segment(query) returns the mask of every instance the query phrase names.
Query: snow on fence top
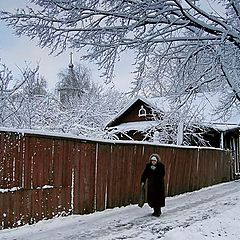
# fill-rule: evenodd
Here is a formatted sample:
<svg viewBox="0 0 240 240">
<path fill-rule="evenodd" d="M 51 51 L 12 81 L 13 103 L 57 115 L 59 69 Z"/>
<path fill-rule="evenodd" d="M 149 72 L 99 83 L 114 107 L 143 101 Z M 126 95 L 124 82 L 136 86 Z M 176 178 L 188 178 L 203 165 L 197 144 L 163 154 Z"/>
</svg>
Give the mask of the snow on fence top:
<svg viewBox="0 0 240 240">
<path fill-rule="evenodd" d="M 136 141 L 128 140 L 118 140 L 104 139 L 90 138 L 83 136 L 79 136 L 67 133 L 60 133 L 56 132 L 44 131 L 29 129 L 20 129 L 8 128 L 0 127 L 0 132 L 7 132 L 18 133 L 22 135 L 39 135 L 51 137 L 62 138 L 73 139 L 85 141 L 94 142 L 98 142 L 114 144 L 122 144 L 143 145 L 148 145 L 161 146 L 175 148 L 179 148 L 204 149 L 208 149 L 223 150 L 221 149 L 211 147 L 207 147 L 199 146 L 201 147 L 195 146 L 186 146 L 170 144 L 164 144 L 152 142 L 143 141 L 139 141 L 135 140 Z"/>
</svg>

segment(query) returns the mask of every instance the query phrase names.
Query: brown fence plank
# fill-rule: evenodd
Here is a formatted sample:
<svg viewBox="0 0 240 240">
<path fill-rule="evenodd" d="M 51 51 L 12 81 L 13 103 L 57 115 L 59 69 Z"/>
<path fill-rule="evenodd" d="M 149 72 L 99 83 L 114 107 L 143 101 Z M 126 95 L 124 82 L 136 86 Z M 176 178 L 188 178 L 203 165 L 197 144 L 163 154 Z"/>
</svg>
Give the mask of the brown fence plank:
<svg viewBox="0 0 240 240">
<path fill-rule="evenodd" d="M 15 186 L 16 186 L 15 179 L 16 179 L 15 170 L 15 163 L 16 157 L 15 155 L 17 146 L 16 141 L 17 143 L 16 134 L 12 133 L 3 133 L 5 134 L 1 134 L 0 157 L 0 164 L 1 162 L 0 169 L 0 186 L 4 186 L 4 188 L 11 188 Z"/>
<path fill-rule="evenodd" d="M 134 155 L 134 145 L 130 148 L 126 145 L 124 145 L 124 149 L 123 155 L 125 158 L 125 164 L 123 165 L 123 169 L 122 178 L 125 178 L 124 200 L 123 205 L 125 206 L 131 204 L 129 203 L 133 203 L 133 183 L 134 179 L 133 178 L 135 177 L 133 173 L 136 171 L 134 167 L 133 157 Z"/>
<path fill-rule="evenodd" d="M 23 176 L 24 180 L 23 187 L 26 189 L 30 189 L 31 187 L 31 181 L 32 173 L 31 169 L 32 165 L 32 149 L 33 141 L 30 137 L 26 137 L 25 142 L 24 162 L 23 172 Z"/>
<path fill-rule="evenodd" d="M 17 174 L 19 170 L 18 159 L 18 157 L 16 153 L 18 152 L 18 134 L 8 133 L 1 133 L 0 144 L 0 188 L 2 187 L 6 188 L 10 188 L 19 186 L 19 175 Z"/>
<path fill-rule="evenodd" d="M 137 162 L 137 149 L 136 145 L 132 145 L 129 152 L 127 154 L 131 163 L 130 167 L 131 169 L 131 175 L 130 186 L 131 186 L 129 190 L 130 203 L 134 204 L 138 202 L 138 198 L 140 182 L 140 178 L 139 174 L 141 173 L 141 165 L 139 170 L 138 171 L 139 165 L 138 166 L 136 162 Z"/>
<path fill-rule="evenodd" d="M 173 148 L 164 146 L 161 146 L 161 148 L 156 148 L 155 152 L 159 155 L 162 163 L 164 164 L 165 168 L 165 194 L 168 195 L 170 190 L 169 189 L 170 183 L 171 169 L 171 165 L 173 161 L 173 159 L 172 161 L 174 155 L 173 154 Z"/>
<path fill-rule="evenodd" d="M 122 168 L 122 162 L 121 160 L 122 156 L 122 152 L 123 146 L 121 145 L 112 145 L 110 167 L 108 177 L 108 191 L 107 195 L 108 197 L 107 204 L 107 208 L 111 208 L 119 206 L 119 204 L 123 201 L 122 199 L 121 190 L 123 187 L 121 176 Z"/>
<path fill-rule="evenodd" d="M 109 167 L 111 155 L 111 145 L 107 144 L 104 144 L 100 143 L 99 145 L 98 143 L 97 166 L 97 170 L 96 189 L 96 210 L 102 210 L 106 209 L 107 193 L 108 183 L 108 179 Z"/>
<path fill-rule="evenodd" d="M 188 186 L 189 186 L 189 190 L 187 191 L 192 191 L 198 189 L 198 178 L 197 171 L 198 155 L 198 149 L 194 148 L 196 149 L 192 149 L 191 152 L 192 152 L 191 157 L 189 160 L 189 169 L 190 173 Z"/>
<path fill-rule="evenodd" d="M 26 220 L 25 222 L 25 217 L 26 217 L 24 213 L 25 211 L 23 210 L 27 207 L 24 204 L 23 200 L 25 196 L 24 197 L 24 192 L 29 190 L 24 190 L 22 189 L 15 192 L 14 200 L 14 204 L 15 206 L 14 209 L 15 214 L 16 212 L 15 219 L 15 226 L 20 226 L 26 223 L 28 222 Z"/>
<path fill-rule="evenodd" d="M 15 160 L 14 178 L 14 186 L 18 187 L 22 187 L 23 185 L 22 186 L 23 164 L 23 158 L 24 154 L 23 153 L 24 147 L 24 143 L 25 137 L 23 135 L 19 134 L 17 135 L 16 136 L 16 146 L 14 154 Z"/>
<path fill-rule="evenodd" d="M 0 134 L 0 188 L 1 188 L 5 187 L 5 183 L 4 179 L 5 175 L 4 170 L 4 155 L 5 143 L 4 145 L 5 134 L 6 133 L 2 132 Z"/>
<path fill-rule="evenodd" d="M 80 208 L 81 210 L 80 204 L 79 204 L 81 196 L 80 195 L 80 182 L 79 184 L 80 178 L 80 170 L 81 152 L 81 144 L 77 143 L 75 143 L 73 155 L 73 159 L 74 177 L 73 175 L 74 182 L 73 187 L 74 191 L 73 206 L 73 212 L 76 213 L 80 213 Z"/>
<path fill-rule="evenodd" d="M 108 167 L 109 171 L 108 173 L 107 188 L 107 208 L 113 208 L 115 206 L 114 201 L 114 188 L 116 184 L 115 183 L 115 175 L 116 177 L 115 170 L 115 165 L 116 167 L 115 159 L 113 153 L 117 152 L 116 151 L 115 149 L 115 145 L 111 145 L 111 157 L 110 162 Z"/>
<path fill-rule="evenodd" d="M 75 207 L 79 210 L 77 212 L 82 214 L 85 213 L 89 213 L 94 211 L 94 200 L 95 188 L 94 190 L 95 182 L 95 173 L 96 155 L 95 144 L 90 144 L 82 143 L 80 149 L 80 151 L 78 156 L 79 158 L 74 160 L 80 162 L 75 163 L 75 167 L 74 182 L 74 191 L 78 191 L 75 194 L 76 200 L 75 198 L 74 203 Z M 75 188 L 77 185 L 79 187 Z"/>
<path fill-rule="evenodd" d="M 63 140 L 55 139 L 53 145 L 53 184 L 55 187 L 59 187 L 63 186 L 63 178 L 62 180 L 63 174 L 62 175 L 63 170 L 63 158 L 64 154 L 63 153 L 64 148 L 64 144 Z"/>
<path fill-rule="evenodd" d="M 198 175 L 201 180 L 198 182 L 200 183 L 199 188 L 205 187 L 206 186 L 207 178 L 207 170 L 208 172 L 207 167 L 206 161 L 205 159 L 206 151 L 205 149 L 201 151 L 199 151 L 199 171 Z"/>
<path fill-rule="evenodd" d="M 129 176 L 127 170 L 127 169 L 129 166 L 129 161 L 127 161 L 127 156 L 124 156 L 124 149 L 125 151 L 124 145 L 121 145 L 120 154 L 119 152 L 118 159 L 119 164 L 120 162 L 119 174 L 119 178 L 118 182 L 122 183 L 120 184 L 119 185 L 119 189 L 120 203 L 118 203 L 122 206 L 125 206 L 127 199 L 126 200 L 127 189 L 127 185 L 129 180 Z"/>
<path fill-rule="evenodd" d="M 66 140 L 68 141 L 64 141 L 64 143 L 63 148 L 64 146 L 63 153 L 62 170 L 62 186 L 66 187 L 70 187 L 72 180 L 71 182 L 72 160 L 72 152 L 74 148 L 74 142 L 72 141 Z"/>
<path fill-rule="evenodd" d="M 31 186 L 32 188 L 36 188 L 42 186 L 43 172 L 44 167 L 43 164 L 42 153 L 43 149 L 42 144 L 42 139 L 39 139 L 35 137 L 31 137 L 31 147 L 29 151 L 30 152 L 31 164 Z"/>
<path fill-rule="evenodd" d="M 143 146 L 133 145 L 131 146 L 132 150 L 132 156 L 130 162 L 131 160 L 132 166 L 132 180 L 131 199 L 131 203 L 138 203 L 140 190 L 140 183 L 141 175 L 145 167 L 146 161 L 147 160 L 142 157 L 143 155 Z"/>
<path fill-rule="evenodd" d="M 15 140 L 13 135 L 12 137 L 12 133 L 8 133 L 10 134 L 6 134 L 5 139 L 5 149 L 6 149 L 5 153 L 4 168 L 4 172 L 5 178 L 4 178 L 7 189 L 8 188 L 14 187 L 12 186 L 13 176 L 13 163 L 14 159 L 13 152 L 14 144 Z"/>
<path fill-rule="evenodd" d="M 172 153 L 171 160 L 170 168 L 168 169 L 169 173 L 169 183 L 168 192 L 168 196 L 172 196 L 176 194 L 177 192 L 176 181 L 177 183 L 177 175 L 178 173 L 177 168 L 178 170 L 177 164 L 176 153 L 176 149 L 174 148 Z"/>
</svg>

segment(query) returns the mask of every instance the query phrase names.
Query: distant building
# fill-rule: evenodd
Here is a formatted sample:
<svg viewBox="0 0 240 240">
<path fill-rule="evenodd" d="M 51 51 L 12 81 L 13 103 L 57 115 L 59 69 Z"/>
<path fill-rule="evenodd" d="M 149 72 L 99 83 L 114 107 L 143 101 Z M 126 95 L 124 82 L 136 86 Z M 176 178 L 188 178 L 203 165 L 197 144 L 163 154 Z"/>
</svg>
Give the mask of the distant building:
<svg viewBox="0 0 240 240">
<path fill-rule="evenodd" d="M 70 53 L 70 61 L 68 70 L 68 74 L 62 79 L 61 80 L 58 85 L 56 90 L 60 101 L 64 106 L 68 106 L 71 101 L 72 100 L 76 99 L 80 99 L 83 92 L 82 86 L 80 84 L 78 80 L 74 71 L 74 66 L 72 60 L 72 53 Z"/>
</svg>

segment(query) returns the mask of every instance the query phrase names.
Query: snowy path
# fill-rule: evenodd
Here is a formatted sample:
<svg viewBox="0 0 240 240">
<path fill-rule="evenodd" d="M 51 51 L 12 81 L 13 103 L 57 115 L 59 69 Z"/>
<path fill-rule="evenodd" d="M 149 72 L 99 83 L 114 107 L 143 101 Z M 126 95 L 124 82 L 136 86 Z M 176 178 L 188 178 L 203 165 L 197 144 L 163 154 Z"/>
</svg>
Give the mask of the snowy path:
<svg viewBox="0 0 240 240">
<path fill-rule="evenodd" d="M 134 205 L 126 207 L 111 209 L 105 211 L 87 215 L 63 217 L 39 222 L 33 225 L 21 227 L 17 229 L 9 230 L 4 230 L 0 232 L 0 239 L 3 240 L 44 240 L 77 240 L 81 239 L 85 240 L 92 239 L 112 240 L 129 239 L 175 239 L 170 237 L 176 231 L 179 239 L 179 231 L 183 233 L 187 228 L 193 232 L 197 229 L 200 231 L 201 239 L 209 239 L 215 236 L 221 237 L 226 236 L 220 239 L 228 239 L 230 233 L 221 226 L 214 230 L 210 229 L 205 229 L 214 222 L 216 226 L 228 218 L 226 214 L 231 215 L 232 221 L 231 225 L 236 224 L 239 230 L 240 228 L 240 180 L 232 182 L 221 184 L 190 193 L 183 194 L 175 197 L 167 198 L 166 205 L 160 218 L 151 217 L 152 208 L 151 210 L 146 203 L 142 209 Z M 240 239 L 240 232 L 237 232 L 239 238 L 234 237 L 231 239 Z M 237 215 L 232 217 L 232 214 Z"/>
</svg>

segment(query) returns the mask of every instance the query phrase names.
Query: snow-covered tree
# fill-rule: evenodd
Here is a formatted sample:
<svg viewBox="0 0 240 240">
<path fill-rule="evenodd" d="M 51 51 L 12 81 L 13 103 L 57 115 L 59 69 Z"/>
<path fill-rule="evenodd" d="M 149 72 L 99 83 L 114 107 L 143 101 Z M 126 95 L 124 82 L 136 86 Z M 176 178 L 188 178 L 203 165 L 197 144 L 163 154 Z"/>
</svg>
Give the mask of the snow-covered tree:
<svg viewBox="0 0 240 240">
<path fill-rule="evenodd" d="M 107 137 L 104 128 L 106 124 L 116 113 L 126 103 L 127 99 L 124 94 L 113 89 L 107 89 L 101 85 L 93 81 L 91 77 L 91 70 L 82 64 L 78 63 L 72 64 L 72 55 L 71 54 L 69 68 L 60 71 L 58 75 L 60 79 L 56 86 L 56 92 L 60 101 L 62 104 L 61 112 L 55 125 L 55 130 L 67 133 L 72 133 L 78 135 L 83 135 L 89 137 Z"/>
<path fill-rule="evenodd" d="M 89 137 L 108 138 L 106 131 L 104 129 L 107 122 L 122 108 L 126 105 L 127 99 L 125 95 L 115 90 L 109 89 L 104 89 L 100 86 L 93 85 L 95 86 L 90 94 L 84 96 L 78 104 L 76 103 L 70 108 L 65 109 L 62 113 L 57 126 L 56 127 L 61 131 L 67 133 L 72 133 L 77 135 Z"/>
<path fill-rule="evenodd" d="M 13 92 L 11 88 L 13 77 L 11 72 L 4 63 L 0 62 L 0 110 L 1 108 L 0 115 L 0 125 L 4 127 L 7 121 L 11 116 L 13 114 L 14 114 L 11 110 L 10 106 L 9 106 L 11 103 L 10 98 L 11 100 L 11 95 Z"/>
<path fill-rule="evenodd" d="M 58 96 L 48 93 L 46 81 L 39 73 L 39 65 L 33 67 L 28 63 L 24 68 L 20 69 L 21 76 L 18 80 L 14 80 L 10 70 L 2 63 L 0 65 L 0 105 L 1 109 L 0 116 L 0 126 L 5 127 L 31 129 L 38 129 L 56 132 L 72 133 L 73 134 L 88 137 L 108 138 L 109 137 L 104 130 L 106 124 L 127 102 L 127 98 L 124 94 L 113 89 L 107 89 L 102 86 L 91 81 L 89 73 L 86 69 L 79 66 L 74 72 L 74 76 L 79 82 L 84 90 L 80 97 L 74 97 L 70 98 L 67 106 L 60 102 Z M 66 72 L 65 79 L 68 79 L 68 72 Z"/>
<path fill-rule="evenodd" d="M 11 113 L 5 122 L 0 125 L 5 127 L 9 127 L 31 129 L 52 129 L 54 124 L 54 120 L 58 118 L 57 115 L 59 113 L 61 105 L 55 96 L 49 93 L 48 94 L 46 81 L 39 73 L 39 64 L 34 68 L 29 65 L 31 64 L 27 64 L 24 68 L 20 69 L 21 75 L 20 79 L 14 81 L 9 91 L 8 89 L 9 95 L 7 104 L 8 112 Z M 4 111 L 6 115 L 7 111 Z"/>
<path fill-rule="evenodd" d="M 137 79 L 134 90 L 139 92 L 144 86 L 157 86 L 153 82 L 149 85 L 145 83 L 143 77 L 153 61 L 160 67 L 167 67 L 171 63 L 164 75 L 180 85 L 185 84 L 183 90 L 200 87 L 215 78 L 222 78 L 226 81 L 230 97 L 240 100 L 239 68 L 240 34 L 240 5 L 239 0 L 210 0 L 206 1 L 180 0 L 107 1 L 103 0 L 97 1 L 88 0 L 84 1 L 76 0 L 68 1 L 56 0 L 52 1 L 46 0 L 31 0 L 33 7 L 29 5 L 27 9 L 21 9 L 15 13 L 1 12 L 1 18 L 14 28 L 18 35 L 24 34 L 32 38 L 38 38 L 41 47 L 49 47 L 54 51 L 63 51 L 68 47 L 79 50 L 84 47 L 88 48 L 88 58 L 97 61 L 100 67 L 105 68 L 105 74 L 111 79 L 114 69 L 114 65 L 123 51 L 130 50 L 135 53 Z M 158 74 L 156 71 L 154 79 L 162 87 L 158 77 L 163 73 L 162 68 Z M 175 79 L 177 73 L 180 78 Z M 187 76 L 191 78 L 185 82 Z M 215 69 L 221 70 L 218 74 Z M 193 75 L 189 75 L 193 69 Z M 212 59 L 207 62 L 207 58 Z"/>
<path fill-rule="evenodd" d="M 32 68 L 28 63 L 21 71 L 21 79 L 17 81 L 21 82 L 20 86 L 14 95 L 14 102 L 18 107 L 17 121 L 18 123 L 16 127 L 22 128 L 26 128 L 30 129 L 36 127 L 37 121 L 39 114 L 38 112 L 43 110 L 41 103 L 46 94 L 46 83 L 43 78 L 39 76 L 39 66 L 36 66 L 36 68 Z"/>
<path fill-rule="evenodd" d="M 20 69 L 21 74 L 19 79 L 14 79 L 10 70 L 2 63 L 0 63 L 0 127 L 5 127 L 43 130 L 57 132 L 70 133 L 76 135 L 88 137 L 109 138 L 108 134 L 104 130 L 106 124 L 128 101 L 127 97 L 122 93 L 114 89 L 107 89 L 99 84 L 93 83 L 90 77 L 89 70 L 78 66 L 74 72 L 74 76 L 78 80 L 84 90 L 80 97 L 70 98 L 67 106 L 60 102 L 58 96 L 51 94 L 47 89 L 46 80 L 39 74 L 39 64 L 34 67 L 27 63 L 24 68 Z M 67 81 L 68 73 L 61 72 Z"/>
</svg>

